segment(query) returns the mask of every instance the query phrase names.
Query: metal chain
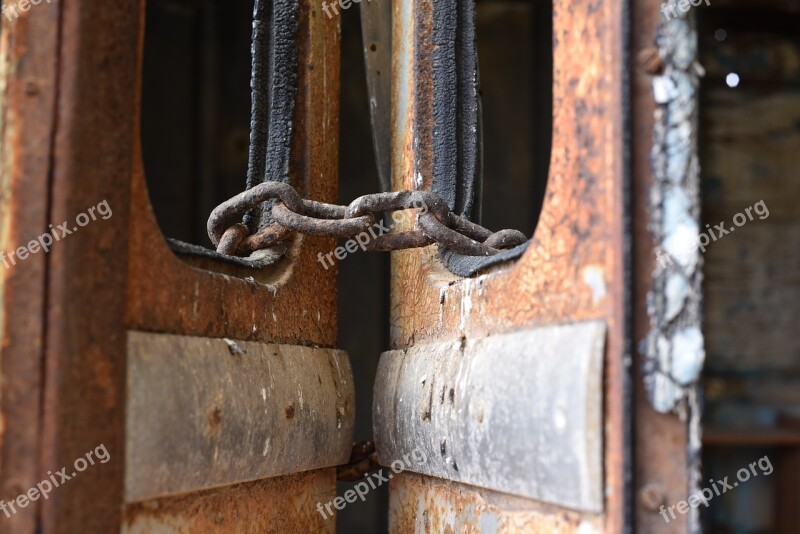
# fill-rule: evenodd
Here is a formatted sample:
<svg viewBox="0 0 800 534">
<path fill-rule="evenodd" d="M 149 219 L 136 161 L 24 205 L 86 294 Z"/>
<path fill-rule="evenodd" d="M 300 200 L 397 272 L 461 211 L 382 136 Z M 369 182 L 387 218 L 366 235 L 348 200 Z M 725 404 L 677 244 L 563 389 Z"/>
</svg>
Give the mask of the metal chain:
<svg viewBox="0 0 800 534">
<path fill-rule="evenodd" d="M 353 238 L 365 233 L 372 236 L 364 245 L 365 250 L 388 251 L 423 247 L 436 243 L 463 255 L 474 256 L 491 256 L 524 243 L 527 239 L 523 233 L 516 230 L 504 230 L 493 232 L 451 211 L 445 201 L 436 194 L 428 191 L 404 191 L 370 194 L 356 199 L 348 207 L 303 199 L 291 185 L 280 182 L 267 181 L 259 184 L 221 204 L 211 212 L 207 227 L 209 236 L 219 253 L 231 256 L 248 256 L 258 250 L 266 248 L 291 238 L 294 233 L 342 238 Z M 416 230 L 372 235 L 370 231 L 384 213 L 416 209 Z M 272 199 L 278 199 L 272 209 L 273 224 L 251 235 L 247 226 L 240 222 L 246 213 L 261 204 Z"/>
</svg>

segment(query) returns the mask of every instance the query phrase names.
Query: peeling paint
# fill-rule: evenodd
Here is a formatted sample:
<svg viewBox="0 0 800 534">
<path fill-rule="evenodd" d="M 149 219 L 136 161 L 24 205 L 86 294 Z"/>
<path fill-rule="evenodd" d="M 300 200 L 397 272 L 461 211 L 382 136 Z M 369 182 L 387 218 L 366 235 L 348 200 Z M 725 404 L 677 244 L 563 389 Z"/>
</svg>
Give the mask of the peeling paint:
<svg viewBox="0 0 800 534">
<path fill-rule="evenodd" d="M 662 23 L 658 33 L 657 42 L 664 69 L 662 74 L 653 78 L 653 91 L 657 103 L 651 161 L 653 173 L 653 184 L 650 194 L 650 230 L 655 242 L 655 248 L 671 261 L 656 261 L 652 288 L 648 295 L 648 313 L 652 330 L 643 344 L 645 384 L 650 400 L 655 409 L 664 413 L 672 411 L 698 380 L 704 359 L 703 338 L 700 328 L 702 257 L 696 245 L 700 228 L 699 163 L 697 153 L 697 126 L 698 70 L 695 66 L 697 51 L 697 38 L 693 23 L 685 17 Z"/>
<path fill-rule="evenodd" d="M 592 301 L 595 306 L 601 302 L 605 297 L 607 293 L 603 269 L 598 266 L 588 266 L 583 271 L 583 280 L 586 285 L 588 285 L 592 292 Z"/>
<path fill-rule="evenodd" d="M 640 346 L 643 362 L 643 381 L 648 398 L 654 409 L 662 413 L 674 413 L 687 422 L 689 438 L 687 445 L 688 495 L 698 491 L 700 476 L 700 410 L 698 398 L 699 381 L 705 357 L 701 320 L 702 304 L 702 273 L 703 259 L 697 246 L 700 224 L 700 167 L 697 148 L 699 85 L 703 69 L 697 62 L 697 35 L 693 18 L 677 18 L 662 22 L 657 31 L 656 46 L 663 71 L 653 78 L 653 93 L 656 104 L 651 155 L 652 182 L 649 207 L 650 217 L 649 227 L 658 261 L 654 262 L 651 288 L 647 296 L 647 312 L 650 324 L 649 333 Z M 687 532 L 700 532 L 699 512 L 692 508 L 687 517 Z"/>
</svg>

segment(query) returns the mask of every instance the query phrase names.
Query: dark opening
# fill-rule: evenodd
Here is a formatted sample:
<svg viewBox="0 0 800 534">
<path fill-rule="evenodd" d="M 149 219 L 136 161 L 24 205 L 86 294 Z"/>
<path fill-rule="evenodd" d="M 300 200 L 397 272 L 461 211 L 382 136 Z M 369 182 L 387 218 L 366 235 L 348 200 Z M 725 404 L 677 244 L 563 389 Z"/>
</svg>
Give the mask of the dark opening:
<svg viewBox="0 0 800 534">
<path fill-rule="evenodd" d="M 519 229 L 530 237 L 538 219 L 544 196 L 550 162 L 552 134 L 552 88 L 553 82 L 552 1 L 477 0 L 476 9 L 476 23 L 483 112 L 483 210 L 481 224 L 493 230 L 505 228 Z"/>
<path fill-rule="evenodd" d="M 250 113 L 250 96 L 249 91 L 252 0 L 148 0 L 147 8 L 142 97 L 142 146 L 145 171 L 151 202 L 164 236 L 211 247 L 205 230 L 207 218 L 216 205 L 244 189 L 246 179 Z"/>
</svg>

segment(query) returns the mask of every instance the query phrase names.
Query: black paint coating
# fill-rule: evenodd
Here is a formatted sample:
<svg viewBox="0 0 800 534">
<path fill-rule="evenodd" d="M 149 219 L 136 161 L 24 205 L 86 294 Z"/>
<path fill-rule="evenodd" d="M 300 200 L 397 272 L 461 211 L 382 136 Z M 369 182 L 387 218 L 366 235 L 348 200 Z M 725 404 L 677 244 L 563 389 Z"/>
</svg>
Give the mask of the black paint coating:
<svg viewBox="0 0 800 534">
<path fill-rule="evenodd" d="M 247 189 L 268 180 L 290 183 L 290 166 L 293 123 L 297 90 L 297 73 L 298 53 L 295 39 L 298 27 L 299 0 L 254 0 L 251 52 L 252 59 L 251 76 L 251 126 L 248 169 L 246 184 Z M 176 254 L 208 257 L 243 266 L 259 269 L 271 264 L 272 260 L 230 257 L 205 248 L 168 238 L 168 244 Z M 270 224 L 273 202 L 264 203 L 261 208 L 249 212 L 243 219 L 253 234 Z"/>
<path fill-rule="evenodd" d="M 290 166 L 293 125 L 297 87 L 297 47 L 295 39 L 298 28 L 297 20 L 299 5 L 297 0 L 255 0 L 254 9 L 252 44 L 251 114 L 251 132 L 247 189 L 268 180 L 290 183 Z M 271 224 L 271 203 L 266 203 L 260 210 L 254 210 L 245 217 L 245 222 L 253 234 Z"/>
<path fill-rule="evenodd" d="M 443 198 L 452 210 L 476 222 L 480 222 L 481 166 L 481 125 L 479 113 L 480 105 L 474 0 L 437 0 L 433 5 L 432 51 L 433 103 L 433 177 L 432 190 Z M 472 257 L 460 255 L 439 246 L 440 255 L 447 268 L 455 275 L 469 277 L 488 267 L 518 258 L 527 247 L 527 243 L 492 257 Z"/>
</svg>

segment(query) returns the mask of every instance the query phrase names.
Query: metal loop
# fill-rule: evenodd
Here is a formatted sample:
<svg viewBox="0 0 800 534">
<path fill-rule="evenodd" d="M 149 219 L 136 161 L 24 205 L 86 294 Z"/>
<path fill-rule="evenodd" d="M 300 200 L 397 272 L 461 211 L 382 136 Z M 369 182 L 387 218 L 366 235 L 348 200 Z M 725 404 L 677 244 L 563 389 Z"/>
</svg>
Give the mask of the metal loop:
<svg viewBox="0 0 800 534">
<path fill-rule="evenodd" d="M 313 235 L 350 238 L 366 231 L 376 223 L 375 217 L 370 214 L 351 219 L 318 219 L 295 213 L 282 203 L 278 203 L 273 208 L 272 212 L 276 222 L 291 230 L 308 235 Z"/>
<path fill-rule="evenodd" d="M 305 204 L 302 198 L 290 185 L 280 182 L 269 181 L 257 185 L 241 193 L 221 204 L 213 210 L 209 218 L 207 226 L 208 234 L 213 244 L 217 246 L 226 230 L 236 218 L 240 219 L 248 211 L 271 199 L 278 198 L 293 212 L 301 214 L 305 213 Z"/>
<path fill-rule="evenodd" d="M 315 217 L 321 219 L 338 220 L 346 218 L 346 207 L 344 206 L 326 203 L 310 200 L 304 200 L 305 214 L 311 217 Z"/>
<path fill-rule="evenodd" d="M 446 203 L 437 194 L 426 191 L 411 191 L 404 191 L 366 195 L 355 199 L 347 208 L 345 217 L 357 217 L 369 213 L 375 214 L 384 212 L 411 209 L 417 209 L 424 213 L 430 211 L 444 224 L 449 225 L 451 213 Z"/>
<path fill-rule="evenodd" d="M 476 241 L 483 243 L 493 235 L 492 231 L 468 220 L 465 217 L 453 214 L 451 218 L 451 222 L 448 226 L 454 230 L 467 236 Z"/>
<path fill-rule="evenodd" d="M 245 224 L 239 223 L 232 226 L 225 231 L 217 246 L 217 252 L 226 255 L 236 255 L 240 244 L 250 232 L 248 228 Z"/>
<path fill-rule="evenodd" d="M 386 234 L 377 236 L 366 245 L 366 249 L 370 251 L 388 251 L 401 250 L 425 247 L 436 242 L 420 230 L 415 230 L 392 234 Z"/>
<path fill-rule="evenodd" d="M 520 231 L 507 229 L 499 231 L 493 234 L 487 239 L 484 241 L 484 245 L 498 249 L 509 249 L 520 245 L 527 241 L 527 237 Z"/>
<path fill-rule="evenodd" d="M 348 207 L 304 199 L 289 185 L 279 182 L 266 182 L 249 189 L 217 207 L 212 213 L 208 223 L 209 235 L 221 254 L 244 256 L 286 240 L 295 232 L 312 235 L 347 238 L 353 238 L 367 233 L 372 237 L 363 245 L 366 250 L 385 251 L 424 247 L 436 243 L 463 255 L 476 256 L 493 256 L 505 249 L 517 246 L 525 242 L 526 238 L 521 232 L 514 230 L 502 230 L 495 233 L 452 212 L 442 198 L 430 191 L 404 191 L 367 195 L 354 200 Z M 397 233 L 374 233 L 377 222 L 385 213 L 416 208 L 418 229 Z M 232 222 L 261 203 L 271 199 L 281 199 L 271 210 L 275 223 L 249 236 L 247 225 Z"/>
<path fill-rule="evenodd" d="M 446 247 L 459 253 L 471 256 L 491 256 L 499 253 L 498 250 L 487 246 L 449 228 L 443 224 L 431 213 L 420 214 L 418 219 L 420 227 L 427 235 Z"/>
<path fill-rule="evenodd" d="M 255 234 L 245 237 L 240 244 L 237 251 L 237 255 L 247 256 L 258 250 L 267 248 L 285 240 L 292 236 L 294 232 L 278 223 L 275 223 L 261 230 Z"/>
</svg>

